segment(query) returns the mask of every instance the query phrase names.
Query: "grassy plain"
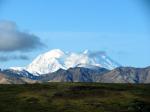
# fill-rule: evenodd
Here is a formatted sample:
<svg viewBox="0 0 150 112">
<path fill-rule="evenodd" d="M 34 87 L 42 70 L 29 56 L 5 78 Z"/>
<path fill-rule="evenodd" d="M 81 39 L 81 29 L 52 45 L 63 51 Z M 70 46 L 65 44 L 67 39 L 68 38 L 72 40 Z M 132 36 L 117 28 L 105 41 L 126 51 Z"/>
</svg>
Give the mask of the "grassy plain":
<svg viewBox="0 0 150 112">
<path fill-rule="evenodd" d="M 150 112 L 150 84 L 113 84 L 91 83 L 47 83 L 45 84 L 39 84 L 11 85 L 0 85 L 0 112 Z"/>
</svg>

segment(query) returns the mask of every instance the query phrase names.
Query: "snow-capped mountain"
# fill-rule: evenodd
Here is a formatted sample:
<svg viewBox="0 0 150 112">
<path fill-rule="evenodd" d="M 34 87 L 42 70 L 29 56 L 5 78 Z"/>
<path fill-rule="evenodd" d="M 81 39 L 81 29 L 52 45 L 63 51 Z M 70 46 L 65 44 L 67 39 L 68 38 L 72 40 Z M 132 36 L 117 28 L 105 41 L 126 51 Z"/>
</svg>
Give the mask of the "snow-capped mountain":
<svg viewBox="0 0 150 112">
<path fill-rule="evenodd" d="M 79 53 L 69 52 L 64 52 L 58 49 L 55 49 L 48 52 L 44 53 L 40 55 L 27 66 L 25 67 L 11 67 L 10 69 L 2 70 L 0 68 L 0 83 L 3 84 L 16 84 L 33 83 L 54 82 L 92 82 L 111 83 L 150 83 L 150 67 L 142 68 L 126 67 L 122 67 L 110 58 L 103 52 L 92 52 L 87 50 L 83 52 Z"/>
<path fill-rule="evenodd" d="M 91 68 L 96 67 L 102 67 L 110 70 L 115 68 L 121 65 L 118 64 L 107 56 L 104 52 L 93 52 L 86 50 L 84 52 L 80 53 L 68 52 L 64 52 L 59 49 L 55 49 L 40 55 L 30 64 L 26 67 L 24 69 L 31 73 L 35 74 L 36 75 L 50 73 L 54 72 L 60 69 L 62 69 L 66 70 L 70 68 L 79 67 Z"/>
</svg>

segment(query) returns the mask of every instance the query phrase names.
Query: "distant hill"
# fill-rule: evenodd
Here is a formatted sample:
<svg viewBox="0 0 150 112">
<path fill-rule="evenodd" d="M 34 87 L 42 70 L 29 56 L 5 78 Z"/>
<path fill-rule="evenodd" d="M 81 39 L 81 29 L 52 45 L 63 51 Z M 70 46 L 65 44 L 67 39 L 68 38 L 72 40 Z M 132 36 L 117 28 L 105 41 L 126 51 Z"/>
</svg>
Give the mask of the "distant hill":
<svg viewBox="0 0 150 112">
<path fill-rule="evenodd" d="M 7 69 L 5 70 L 0 70 L 0 84 L 23 84 L 36 83 L 37 82 L 36 78 L 33 77 L 36 77 L 26 71 L 16 71 L 11 69 Z"/>
<path fill-rule="evenodd" d="M 73 67 L 75 68 L 70 68 L 66 70 L 62 69 L 60 69 L 55 72 L 46 74 L 42 74 L 38 76 L 36 76 L 33 74 L 32 74 L 25 70 L 20 71 L 16 70 L 9 69 L 0 71 L 0 83 L 20 84 L 21 83 L 33 83 L 52 82 L 91 82 L 110 83 L 150 83 L 150 67 L 143 68 L 125 67 L 119 67 L 112 70 L 110 70 L 103 68 L 99 67 L 95 68 Z"/>
</svg>

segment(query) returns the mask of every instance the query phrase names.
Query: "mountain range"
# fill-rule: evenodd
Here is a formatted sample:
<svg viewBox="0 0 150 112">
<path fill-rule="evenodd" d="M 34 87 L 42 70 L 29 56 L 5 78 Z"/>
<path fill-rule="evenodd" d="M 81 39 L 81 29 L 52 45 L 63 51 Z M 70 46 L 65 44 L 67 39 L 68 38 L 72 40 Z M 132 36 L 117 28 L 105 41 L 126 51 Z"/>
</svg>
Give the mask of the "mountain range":
<svg viewBox="0 0 150 112">
<path fill-rule="evenodd" d="M 82 53 L 64 52 L 58 49 L 54 49 L 54 50 L 49 51 L 38 56 L 30 64 L 25 67 L 12 67 L 8 69 L 2 70 L 0 70 L 0 84 L 18 84 L 33 83 L 54 82 L 92 82 L 111 83 L 150 83 L 150 67 L 142 68 L 127 67 L 123 67 L 115 61 L 106 55 L 106 53 L 102 52 L 93 52 L 86 50 Z"/>
<path fill-rule="evenodd" d="M 80 67 L 89 68 L 98 67 L 102 67 L 108 69 L 113 69 L 121 65 L 119 64 L 107 56 L 106 53 L 102 52 L 94 52 L 86 50 L 80 53 L 70 52 L 63 52 L 63 51 L 59 49 L 55 49 L 50 51 L 49 51 L 45 53 L 41 54 L 34 59 L 30 64 L 25 67 L 11 67 L 11 69 L 18 70 L 25 70 L 33 74 L 38 76 L 38 75 L 55 72 L 60 69 L 62 69 L 66 70 L 70 68 Z"/>
</svg>

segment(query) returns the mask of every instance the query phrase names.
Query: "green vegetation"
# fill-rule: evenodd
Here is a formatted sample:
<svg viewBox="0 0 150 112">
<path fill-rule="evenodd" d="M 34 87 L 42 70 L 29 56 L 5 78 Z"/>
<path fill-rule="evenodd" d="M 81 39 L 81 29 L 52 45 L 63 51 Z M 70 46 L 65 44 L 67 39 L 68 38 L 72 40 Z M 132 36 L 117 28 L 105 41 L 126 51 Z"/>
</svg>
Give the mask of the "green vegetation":
<svg viewBox="0 0 150 112">
<path fill-rule="evenodd" d="M 129 84 L 112 84 L 90 83 L 46 83 L 48 84 L 19 85 L 0 85 L 0 112 L 150 112 L 150 85 L 148 84 L 135 85 Z"/>
</svg>

